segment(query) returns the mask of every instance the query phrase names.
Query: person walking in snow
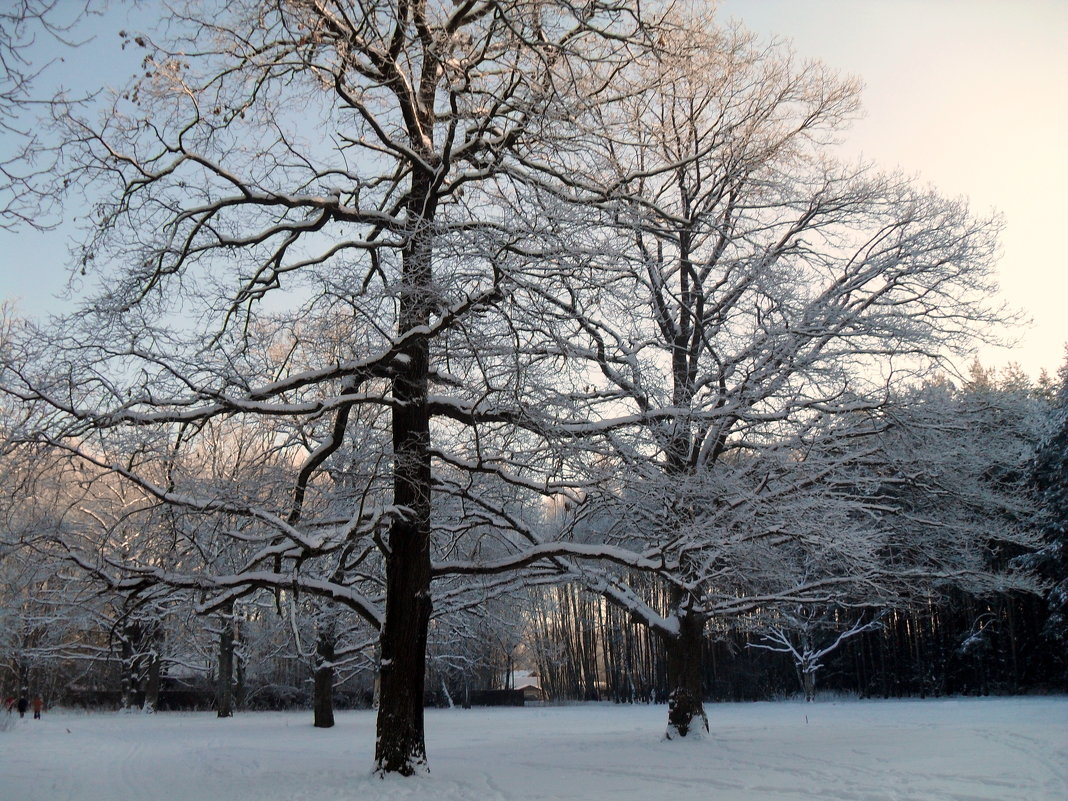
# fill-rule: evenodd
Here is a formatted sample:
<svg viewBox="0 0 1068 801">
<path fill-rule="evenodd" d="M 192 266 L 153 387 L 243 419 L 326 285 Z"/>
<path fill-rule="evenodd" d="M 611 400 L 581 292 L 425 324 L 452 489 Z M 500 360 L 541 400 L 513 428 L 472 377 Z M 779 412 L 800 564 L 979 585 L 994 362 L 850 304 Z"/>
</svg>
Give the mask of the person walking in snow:
<svg viewBox="0 0 1068 801">
<path fill-rule="evenodd" d="M 29 706 L 28 701 L 25 695 L 21 695 L 18 700 L 17 705 L 18 710 L 20 718 L 23 718 Z"/>
<path fill-rule="evenodd" d="M 33 717 L 38 720 L 41 719 L 41 714 L 43 707 L 43 699 L 38 695 L 33 698 L 32 704 L 33 710 Z"/>
</svg>

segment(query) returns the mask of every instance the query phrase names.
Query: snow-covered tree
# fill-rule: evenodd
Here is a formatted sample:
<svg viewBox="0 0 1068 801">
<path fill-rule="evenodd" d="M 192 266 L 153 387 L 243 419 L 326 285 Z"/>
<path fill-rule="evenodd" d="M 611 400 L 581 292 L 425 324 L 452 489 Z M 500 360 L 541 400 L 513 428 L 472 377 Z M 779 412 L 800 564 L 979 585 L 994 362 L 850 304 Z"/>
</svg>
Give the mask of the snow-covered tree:
<svg viewBox="0 0 1068 801">
<path fill-rule="evenodd" d="M 1068 651 L 1068 352 L 1057 374 L 1056 390 L 1049 407 L 1048 434 L 1037 450 L 1029 478 L 1037 494 L 1038 518 L 1044 537 L 1042 546 L 1033 553 L 1017 557 L 1017 563 L 1036 572 L 1049 582 L 1046 598 L 1047 615 L 1041 633 L 1048 647 L 1047 652 L 1059 672 L 1061 683 L 1068 681 L 1068 662 L 1064 656 Z"/>
<path fill-rule="evenodd" d="M 758 632 L 760 640 L 748 643 L 748 647 L 788 654 L 793 661 L 798 680 L 806 700 L 810 702 L 815 699 L 816 675 L 823 666 L 823 658 L 838 649 L 848 639 L 881 626 L 881 619 L 865 619 L 863 615 L 843 616 L 843 610 L 823 608 L 816 606 L 799 606 L 789 610 L 782 610 L 762 626 Z"/>
<path fill-rule="evenodd" d="M 998 222 L 972 216 L 965 206 L 898 176 L 833 161 L 828 147 L 857 110 L 857 87 L 816 63 L 799 63 L 782 44 L 763 45 L 744 31 L 687 31 L 685 41 L 636 68 L 658 75 L 651 89 L 592 110 L 591 130 L 608 132 L 556 161 L 571 193 L 544 199 L 544 214 L 558 213 L 572 240 L 566 280 L 529 286 L 550 337 L 537 350 L 560 358 L 567 402 L 585 410 L 585 423 L 566 428 L 580 442 L 573 470 L 615 476 L 587 494 L 587 507 L 613 523 L 592 538 L 608 536 L 659 565 L 670 591 L 668 608 L 651 608 L 602 571 L 579 569 L 589 587 L 634 610 L 664 637 L 672 696 L 668 735 L 685 734 L 702 718 L 699 655 L 705 622 L 713 615 L 735 614 L 777 601 L 829 603 L 886 566 L 878 557 L 888 530 L 865 519 L 863 492 L 851 476 L 868 453 L 891 398 L 938 368 L 944 355 L 964 346 L 1002 315 L 988 305 Z M 568 200 L 584 208 L 581 227 L 558 206 Z"/>
<path fill-rule="evenodd" d="M 0 135 L 4 136 L 5 152 L 0 157 L 0 228 L 13 230 L 22 224 L 42 229 L 54 225 L 58 197 L 43 191 L 40 180 L 54 165 L 54 146 L 42 133 L 36 111 L 46 105 L 58 110 L 83 101 L 64 91 L 43 87 L 42 74 L 59 58 L 42 56 L 42 43 L 71 48 L 79 44 L 79 24 L 104 4 L 90 0 L 14 0 L 0 8 Z"/>
<path fill-rule="evenodd" d="M 316 599 L 317 658 L 324 685 L 335 662 L 331 604 L 341 604 L 379 635 L 381 697 L 375 760 L 380 773 L 413 774 L 426 766 L 422 711 L 430 617 L 507 597 L 519 582 L 577 581 L 634 614 L 663 638 L 671 693 L 669 734 L 686 735 L 703 716 L 699 656 L 706 621 L 780 604 L 845 603 L 865 584 L 890 597 L 922 581 L 970 573 L 975 537 L 926 554 L 904 537 L 916 522 L 936 545 L 944 527 L 923 522 L 921 501 L 946 497 L 900 472 L 875 465 L 883 433 L 893 429 L 892 401 L 997 314 L 985 305 L 998 225 L 902 178 L 832 161 L 826 148 L 857 109 L 857 86 L 747 34 L 632 0 L 463 2 L 346 0 L 182 2 L 161 30 L 126 37 L 145 52 L 145 71 L 96 118 L 60 107 L 65 163 L 55 180 L 92 209 L 77 268 L 99 286 L 77 313 L 49 328 L 22 324 L 0 343 L 12 443 L 69 455 L 99 482 L 124 481 L 137 500 L 118 525 L 105 524 L 106 548 L 68 547 L 71 559 L 116 590 L 142 596 L 159 588 L 188 593 L 199 613 L 218 617 L 220 697 L 229 696 L 233 630 L 242 605 L 269 592 L 280 610 L 288 598 Z M 644 593 L 608 564 L 656 573 L 664 587 Z M 976 508 L 963 485 L 953 485 L 961 520 Z"/>
<path fill-rule="evenodd" d="M 514 458 L 510 434 L 529 376 L 517 371 L 505 300 L 519 271 L 531 264 L 527 220 L 509 207 L 526 182 L 559 180 L 525 159 L 554 140 L 564 147 L 582 109 L 615 97 L 616 76 L 657 40 L 655 13 L 634 0 L 469 2 L 342 0 L 243 1 L 177 4 L 161 30 L 128 37 L 145 52 L 144 72 L 97 117 L 65 113 L 66 166 L 56 183 L 81 192 L 92 211 L 79 265 L 102 286 L 80 312 L 51 331 L 25 331 L 5 354 L 7 391 L 37 408 L 18 436 L 45 440 L 135 484 L 149 497 L 181 510 L 192 552 L 210 542 L 197 569 L 138 564 L 143 579 L 201 590 L 203 611 L 219 610 L 256 589 L 296 590 L 345 603 L 381 632 L 381 696 L 375 761 L 380 772 L 410 774 L 425 766 L 422 707 L 427 630 L 431 612 L 434 464 L 506 480 L 524 492 L 552 490 L 551 461 L 529 452 Z M 204 483 L 188 472 L 189 455 L 250 428 L 270 438 L 271 464 L 288 474 L 288 483 Z M 330 470 L 347 437 L 366 444 L 376 481 L 358 487 L 333 482 Z M 384 559 L 383 600 L 348 578 L 372 548 Z M 355 431 L 357 410 L 387 410 L 379 426 Z M 471 566 L 453 562 L 440 575 L 464 575 Z M 468 506 L 488 503 L 467 494 Z"/>
</svg>

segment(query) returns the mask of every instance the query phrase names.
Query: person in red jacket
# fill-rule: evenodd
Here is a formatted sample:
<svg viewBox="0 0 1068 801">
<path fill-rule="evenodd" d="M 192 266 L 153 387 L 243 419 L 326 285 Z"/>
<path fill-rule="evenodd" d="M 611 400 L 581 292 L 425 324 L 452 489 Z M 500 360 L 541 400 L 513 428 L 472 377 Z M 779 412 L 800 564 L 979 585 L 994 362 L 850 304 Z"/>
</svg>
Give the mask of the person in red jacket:
<svg viewBox="0 0 1068 801">
<path fill-rule="evenodd" d="M 34 716 L 33 714 L 34 719 L 40 719 L 43 706 L 43 700 L 39 695 L 34 697 L 32 703 L 33 710 Z"/>
</svg>

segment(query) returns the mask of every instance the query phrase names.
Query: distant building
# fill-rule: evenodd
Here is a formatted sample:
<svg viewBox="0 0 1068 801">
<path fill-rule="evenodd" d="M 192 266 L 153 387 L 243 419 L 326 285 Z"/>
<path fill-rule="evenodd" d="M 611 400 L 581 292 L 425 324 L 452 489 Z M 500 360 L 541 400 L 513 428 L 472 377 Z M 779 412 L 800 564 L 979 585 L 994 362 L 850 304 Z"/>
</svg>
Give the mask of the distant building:
<svg viewBox="0 0 1068 801">
<path fill-rule="evenodd" d="M 542 687 L 538 676 L 528 671 L 516 670 L 512 674 L 509 684 L 514 690 L 522 691 L 526 702 L 543 702 L 547 700 L 546 694 Z"/>
</svg>

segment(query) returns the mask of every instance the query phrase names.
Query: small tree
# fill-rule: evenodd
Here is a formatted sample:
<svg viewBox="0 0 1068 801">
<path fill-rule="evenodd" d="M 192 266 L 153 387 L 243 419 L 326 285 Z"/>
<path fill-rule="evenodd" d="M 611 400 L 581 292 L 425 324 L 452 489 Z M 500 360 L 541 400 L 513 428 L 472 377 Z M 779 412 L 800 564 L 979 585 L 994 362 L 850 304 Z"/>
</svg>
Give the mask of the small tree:
<svg viewBox="0 0 1068 801">
<path fill-rule="evenodd" d="M 803 606 L 788 610 L 779 610 L 765 626 L 761 626 L 758 633 L 763 641 L 747 643 L 747 647 L 788 654 L 792 659 L 798 680 L 807 702 L 814 701 L 816 689 L 816 674 L 823 666 L 822 659 L 834 651 L 849 638 L 880 627 L 883 623 L 879 617 L 865 621 L 862 616 L 850 615 L 847 610 L 823 609 L 812 606 Z"/>
</svg>

